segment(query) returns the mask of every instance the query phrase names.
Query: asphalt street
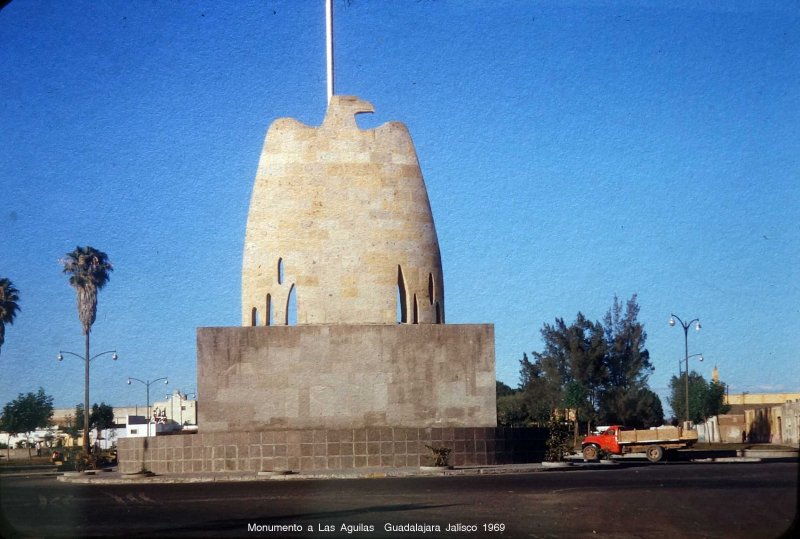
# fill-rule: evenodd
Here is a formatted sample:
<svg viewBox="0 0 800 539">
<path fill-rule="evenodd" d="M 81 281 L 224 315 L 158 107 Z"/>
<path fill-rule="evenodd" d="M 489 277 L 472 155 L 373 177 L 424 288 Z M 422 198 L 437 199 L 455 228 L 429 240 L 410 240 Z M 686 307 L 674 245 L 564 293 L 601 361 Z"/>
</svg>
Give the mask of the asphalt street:
<svg viewBox="0 0 800 539">
<path fill-rule="evenodd" d="M 0 505 L 4 537 L 164 536 L 361 537 L 669 537 L 776 538 L 791 529 L 798 513 L 798 462 L 771 462 L 767 463 L 665 463 L 606 468 L 499 475 L 335 480 L 227 482 L 183 484 L 74 484 L 59 482 L 53 477 L 0 477 Z"/>
</svg>

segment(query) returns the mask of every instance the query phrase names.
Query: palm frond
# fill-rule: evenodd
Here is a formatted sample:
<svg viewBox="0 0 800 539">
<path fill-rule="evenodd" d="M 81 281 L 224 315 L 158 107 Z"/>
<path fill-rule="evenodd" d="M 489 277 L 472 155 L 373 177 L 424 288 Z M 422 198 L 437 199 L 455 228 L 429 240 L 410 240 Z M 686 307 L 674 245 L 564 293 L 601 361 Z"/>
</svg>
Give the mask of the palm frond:
<svg viewBox="0 0 800 539">
<path fill-rule="evenodd" d="M 10 280 L 6 278 L 0 278 L 0 324 L 12 324 L 17 312 L 21 311 L 19 304 L 19 293 Z"/>
<path fill-rule="evenodd" d="M 97 302 L 97 292 L 104 287 L 110 278 L 110 272 L 114 270 L 107 254 L 90 246 L 82 247 L 78 246 L 71 252 L 67 253 L 61 261 L 63 268 L 63 273 L 70 275 L 69 284 L 76 289 L 78 313 L 85 335 L 88 335 L 96 318 Z"/>
</svg>

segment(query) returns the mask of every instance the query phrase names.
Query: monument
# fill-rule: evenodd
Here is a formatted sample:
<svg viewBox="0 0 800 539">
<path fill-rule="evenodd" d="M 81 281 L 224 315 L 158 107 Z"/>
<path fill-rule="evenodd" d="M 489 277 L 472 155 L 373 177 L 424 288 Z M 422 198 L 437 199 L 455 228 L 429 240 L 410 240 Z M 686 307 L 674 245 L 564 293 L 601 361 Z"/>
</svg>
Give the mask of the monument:
<svg viewBox="0 0 800 539">
<path fill-rule="evenodd" d="M 390 122 L 373 129 L 360 130 L 354 116 L 373 111 L 373 105 L 355 96 L 334 95 L 330 81 L 328 107 L 321 126 L 311 127 L 289 118 L 275 119 L 267 132 L 251 196 L 242 260 L 242 326 L 197 329 L 198 435 L 120 441 L 120 470 L 134 472 L 145 462 L 156 473 L 332 469 L 380 466 L 418 466 L 425 463 L 428 444 L 450 447 L 454 464 L 488 464 L 530 460 L 530 452 L 519 441 L 527 431 L 496 428 L 494 329 L 490 324 L 445 325 L 444 281 L 439 246 L 427 191 L 409 131 L 401 122 Z M 329 51 L 329 78 L 331 82 L 332 56 Z"/>
<path fill-rule="evenodd" d="M 372 105 L 353 96 L 333 96 L 321 127 L 311 128 L 291 119 L 278 119 L 269 127 L 253 189 L 244 247 L 242 281 L 242 328 L 203 328 L 198 331 L 198 391 L 214 405 L 199 408 L 203 431 L 253 431 L 268 428 L 467 427 L 495 427 L 496 423 L 493 327 L 489 325 L 445 325 L 443 281 L 439 247 L 427 193 L 411 138 L 404 124 L 394 121 L 371 130 L 359 130 L 354 114 L 372 111 Z M 296 312 L 290 317 L 292 302 Z"/>
</svg>

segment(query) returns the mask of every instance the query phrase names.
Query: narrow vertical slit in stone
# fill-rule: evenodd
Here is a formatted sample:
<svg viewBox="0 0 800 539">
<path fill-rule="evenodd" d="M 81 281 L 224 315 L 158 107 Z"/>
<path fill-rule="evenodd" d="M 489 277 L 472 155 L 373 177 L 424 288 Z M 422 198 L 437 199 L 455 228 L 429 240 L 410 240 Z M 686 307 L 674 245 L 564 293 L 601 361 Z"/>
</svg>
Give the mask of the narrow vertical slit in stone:
<svg viewBox="0 0 800 539">
<path fill-rule="evenodd" d="M 401 266 L 398 265 L 398 296 L 397 303 L 398 323 L 408 323 L 407 300 L 407 295 L 404 277 Z"/>
</svg>

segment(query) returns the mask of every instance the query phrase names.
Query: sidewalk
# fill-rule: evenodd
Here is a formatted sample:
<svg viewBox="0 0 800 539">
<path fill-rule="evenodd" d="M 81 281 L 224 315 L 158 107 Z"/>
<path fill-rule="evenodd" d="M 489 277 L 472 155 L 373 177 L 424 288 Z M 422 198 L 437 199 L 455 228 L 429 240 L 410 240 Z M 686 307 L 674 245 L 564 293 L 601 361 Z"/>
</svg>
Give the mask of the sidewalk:
<svg viewBox="0 0 800 539">
<path fill-rule="evenodd" d="M 312 470 L 300 472 L 238 472 L 151 474 L 122 474 L 117 471 L 98 471 L 85 473 L 67 472 L 58 477 L 59 481 L 74 483 L 99 484 L 221 482 L 242 481 L 277 481 L 335 479 L 354 479 L 404 477 L 421 477 L 532 473 L 578 470 L 593 470 L 649 464 L 644 454 L 631 454 L 624 457 L 616 457 L 610 460 L 591 462 L 584 462 L 581 455 L 570 455 L 564 463 L 537 463 L 456 467 L 448 468 L 416 467 L 392 468 L 384 467 L 330 470 Z M 698 452 L 697 458 L 688 458 L 679 462 L 703 462 L 724 463 L 759 462 L 770 459 L 790 460 L 798 457 L 798 452 L 774 451 L 766 452 L 756 455 L 752 454 L 733 456 L 721 451 L 719 456 L 709 455 L 709 451 Z"/>
<path fill-rule="evenodd" d="M 545 463 L 538 463 L 444 468 L 412 467 L 396 468 L 384 467 L 330 470 L 312 470 L 300 472 L 257 472 L 178 473 L 157 475 L 135 474 L 122 474 L 117 471 L 100 471 L 84 473 L 67 472 L 58 477 L 59 481 L 74 483 L 99 484 L 160 483 L 228 482 L 233 481 L 281 481 L 323 479 L 354 479 L 404 477 L 419 477 L 526 473 L 617 466 L 612 462 L 583 463 L 578 461 L 565 463 L 557 467 L 550 467 Z"/>
</svg>

